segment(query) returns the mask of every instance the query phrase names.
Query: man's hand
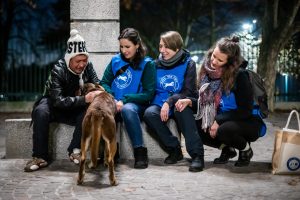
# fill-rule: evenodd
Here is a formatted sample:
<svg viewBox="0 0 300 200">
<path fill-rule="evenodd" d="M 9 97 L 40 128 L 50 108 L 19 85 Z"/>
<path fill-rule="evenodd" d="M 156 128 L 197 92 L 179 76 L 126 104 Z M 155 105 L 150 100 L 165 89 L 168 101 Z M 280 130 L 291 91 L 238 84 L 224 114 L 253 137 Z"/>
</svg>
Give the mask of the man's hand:
<svg viewBox="0 0 300 200">
<path fill-rule="evenodd" d="M 103 92 L 104 91 L 91 91 L 93 92 L 89 92 L 86 96 L 85 94 L 85 102 L 87 103 L 91 103 L 95 97 L 96 96 Z"/>
<path fill-rule="evenodd" d="M 116 102 L 117 112 L 120 112 L 122 109 L 123 105 L 124 105 L 122 101 L 118 101 Z"/>
</svg>

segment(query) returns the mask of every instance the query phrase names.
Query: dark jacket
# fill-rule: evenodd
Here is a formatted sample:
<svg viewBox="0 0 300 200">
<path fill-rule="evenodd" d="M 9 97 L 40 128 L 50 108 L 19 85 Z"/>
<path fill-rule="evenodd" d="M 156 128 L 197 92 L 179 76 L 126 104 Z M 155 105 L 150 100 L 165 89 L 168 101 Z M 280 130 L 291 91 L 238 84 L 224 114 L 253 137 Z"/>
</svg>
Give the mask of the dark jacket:
<svg viewBox="0 0 300 200">
<path fill-rule="evenodd" d="M 239 71 L 236 77 L 234 86 L 231 91 L 232 92 L 234 93 L 237 106 L 237 109 L 221 113 L 218 113 L 215 118 L 215 119 L 219 125 L 227 121 L 235 121 L 246 120 L 250 118 L 255 117 L 259 119 L 261 119 L 257 116 L 252 115 L 253 105 L 253 95 L 252 88 L 247 72 L 244 70 L 239 70 Z M 198 95 L 194 98 L 188 98 L 192 100 L 192 108 L 195 113 L 197 111 L 198 101 Z"/>
<path fill-rule="evenodd" d="M 86 105 L 84 96 L 76 96 L 76 93 L 79 89 L 79 76 L 74 74 L 69 71 L 67 67 L 64 59 L 60 59 L 54 66 L 46 82 L 43 97 L 49 97 L 54 107 L 62 109 L 71 109 L 77 107 L 84 106 Z M 89 62 L 84 71 L 83 75 L 83 79 L 84 83 L 90 82 L 91 83 L 98 83 L 99 80 L 95 71 L 93 67 L 92 63 Z"/>
</svg>

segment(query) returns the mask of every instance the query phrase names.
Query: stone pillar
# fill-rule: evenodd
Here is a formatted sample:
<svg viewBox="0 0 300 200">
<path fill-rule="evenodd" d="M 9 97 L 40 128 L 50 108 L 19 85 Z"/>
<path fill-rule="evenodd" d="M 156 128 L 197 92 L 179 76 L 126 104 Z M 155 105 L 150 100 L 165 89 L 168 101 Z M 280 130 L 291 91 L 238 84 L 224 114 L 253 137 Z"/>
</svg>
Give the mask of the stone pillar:
<svg viewBox="0 0 300 200">
<path fill-rule="evenodd" d="M 110 61 L 112 57 L 115 53 L 119 51 L 119 43 L 117 39 L 119 35 L 120 29 L 119 0 L 70 0 L 70 9 L 71 29 L 76 28 L 86 41 L 87 49 L 90 55 L 90 60 L 93 64 L 96 71 L 99 79 L 101 79 L 104 71 L 107 65 Z"/>
</svg>

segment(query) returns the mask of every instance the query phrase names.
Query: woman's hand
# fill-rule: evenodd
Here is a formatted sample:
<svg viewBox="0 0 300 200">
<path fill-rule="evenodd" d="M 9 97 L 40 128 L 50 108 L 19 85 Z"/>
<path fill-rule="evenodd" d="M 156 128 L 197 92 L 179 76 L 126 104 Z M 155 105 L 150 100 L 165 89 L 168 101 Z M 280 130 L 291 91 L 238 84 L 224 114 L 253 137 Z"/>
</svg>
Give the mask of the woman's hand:
<svg viewBox="0 0 300 200">
<path fill-rule="evenodd" d="M 168 120 L 169 114 L 169 104 L 165 102 L 162 107 L 161 110 L 160 114 L 161 118 L 162 121 L 165 122 Z"/>
<path fill-rule="evenodd" d="M 217 136 L 217 130 L 219 126 L 217 122 L 215 120 L 212 126 L 211 125 L 209 132 L 211 137 L 214 138 Z"/>
<path fill-rule="evenodd" d="M 188 106 L 192 107 L 190 106 L 192 106 L 192 101 L 189 99 L 180 99 L 176 102 L 175 106 L 177 111 L 181 112 Z"/>
<path fill-rule="evenodd" d="M 116 102 L 117 112 L 120 112 L 122 109 L 123 105 L 124 105 L 122 101 L 121 100 Z"/>
</svg>

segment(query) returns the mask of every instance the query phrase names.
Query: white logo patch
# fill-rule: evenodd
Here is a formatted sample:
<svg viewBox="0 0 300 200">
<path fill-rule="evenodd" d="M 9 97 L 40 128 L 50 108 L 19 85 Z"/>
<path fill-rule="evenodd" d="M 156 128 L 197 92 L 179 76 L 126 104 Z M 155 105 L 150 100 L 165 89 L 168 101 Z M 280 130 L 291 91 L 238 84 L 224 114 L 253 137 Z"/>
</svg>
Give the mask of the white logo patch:
<svg viewBox="0 0 300 200">
<path fill-rule="evenodd" d="M 163 76 L 160 80 L 160 84 L 161 88 L 163 88 L 165 90 L 175 92 L 178 90 L 179 86 L 178 78 L 176 76 L 172 75 L 167 75 Z"/>
<path fill-rule="evenodd" d="M 117 88 L 122 89 L 126 88 L 127 86 L 128 88 L 128 84 L 129 86 L 132 80 L 132 72 L 131 74 L 130 70 L 126 70 L 126 71 L 117 77 L 114 81 L 117 87 Z"/>
</svg>

